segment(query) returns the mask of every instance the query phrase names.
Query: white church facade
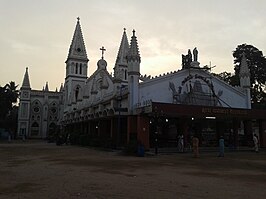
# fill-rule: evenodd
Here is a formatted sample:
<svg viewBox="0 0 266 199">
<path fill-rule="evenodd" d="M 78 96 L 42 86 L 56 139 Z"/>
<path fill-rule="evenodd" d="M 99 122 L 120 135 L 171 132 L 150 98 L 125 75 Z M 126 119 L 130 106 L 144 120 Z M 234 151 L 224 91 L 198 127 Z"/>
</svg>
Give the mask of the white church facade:
<svg viewBox="0 0 266 199">
<path fill-rule="evenodd" d="M 261 139 L 266 141 L 266 119 L 263 112 L 251 110 L 249 71 L 245 56 L 242 57 L 240 73 L 240 83 L 239 87 L 233 87 L 212 75 L 206 67 L 201 67 L 198 61 L 198 49 L 194 49 L 192 54 L 189 50 L 188 54 L 182 57 L 182 69 L 153 77 L 146 75 L 141 75 L 140 68 L 145 66 L 141 66 L 141 59 L 136 34 L 134 30 L 129 44 L 125 29 L 123 33 L 114 68 L 113 74 L 107 71 L 107 62 L 104 58 L 104 47 L 101 48 L 102 56 L 97 65 L 97 69 L 92 74 L 88 74 L 88 59 L 79 19 L 78 19 L 66 62 L 66 72 L 65 81 L 58 92 L 49 91 L 47 83 L 43 91 L 31 90 L 28 69 L 26 70 L 21 88 L 18 123 L 18 136 L 25 135 L 31 138 L 47 138 L 59 131 L 69 134 L 73 143 L 90 142 L 104 143 L 109 146 L 123 146 L 133 140 L 144 145 L 146 149 L 154 146 L 154 138 L 159 139 L 162 146 L 170 146 L 181 133 L 184 137 L 185 143 L 189 142 L 191 137 L 195 131 L 200 132 L 202 145 L 211 146 L 220 135 L 224 135 L 229 143 L 235 146 L 242 144 L 247 144 L 255 129 Z M 241 138 L 245 137 L 244 142 Z"/>
</svg>

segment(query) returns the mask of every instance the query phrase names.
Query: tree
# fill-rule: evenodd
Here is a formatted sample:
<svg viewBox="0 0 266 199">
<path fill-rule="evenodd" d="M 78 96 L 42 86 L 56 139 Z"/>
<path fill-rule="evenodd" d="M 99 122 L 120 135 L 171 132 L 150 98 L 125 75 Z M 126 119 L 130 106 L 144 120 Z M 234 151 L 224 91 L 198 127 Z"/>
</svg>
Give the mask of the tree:
<svg viewBox="0 0 266 199">
<path fill-rule="evenodd" d="M 15 136 L 15 134 L 17 127 L 18 105 L 17 107 L 16 105 L 17 101 L 19 93 L 19 92 L 17 89 L 18 85 L 15 84 L 15 82 L 11 81 L 3 87 L 0 86 L 0 127 L 7 129 L 11 134 L 11 135 Z"/>
<path fill-rule="evenodd" d="M 235 86 L 239 84 L 238 80 L 235 78 L 235 75 L 229 72 L 226 72 L 226 71 L 218 74 L 214 73 L 211 74 L 217 77 L 227 83 L 233 86 Z"/>
<path fill-rule="evenodd" d="M 19 91 L 17 89 L 18 85 L 16 85 L 14 81 L 10 81 L 12 82 L 9 82 L 9 84 L 7 84 L 6 83 L 5 88 L 9 96 L 9 99 L 12 104 L 17 102 L 18 97 L 19 93 Z"/>
<path fill-rule="evenodd" d="M 255 47 L 251 45 L 245 44 L 240 44 L 242 45 L 238 45 L 235 51 L 233 51 L 234 62 L 235 66 L 234 67 L 235 73 L 234 77 L 239 83 L 239 75 L 241 59 L 243 54 L 244 53 L 246 57 L 248 66 L 250 71 L 251 93 L 251 99 L 253 104 L 260 104 L 265 103 L 265 97 L 266 89 L 265 91 L 266 77 L 266 59 L 263 55 L 262 51 L 259 50 Z"/>
</svg>

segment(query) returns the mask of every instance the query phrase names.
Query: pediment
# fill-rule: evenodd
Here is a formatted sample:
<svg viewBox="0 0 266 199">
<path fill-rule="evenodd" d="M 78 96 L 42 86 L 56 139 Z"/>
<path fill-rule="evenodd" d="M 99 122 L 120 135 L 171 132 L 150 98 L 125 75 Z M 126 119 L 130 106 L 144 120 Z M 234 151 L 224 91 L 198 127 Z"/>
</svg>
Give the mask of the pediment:
<svg viewBox="0 0 266 199">
<path fill-rule="evenodd" d="M 185 69 L 168 74 L 159 76 L 146 81 L 140 84 L 141 96 L 142 99 L 155 101 L 156 102 L 160 102 L 182 104 L 208 106 L 235 107 L 246 108 L 247 104 L 247 96 L 245 90 L 240 88 L 233 87 L 230 85 L 214 76 L 210 73 L 201 69 Z"/>
</svg>

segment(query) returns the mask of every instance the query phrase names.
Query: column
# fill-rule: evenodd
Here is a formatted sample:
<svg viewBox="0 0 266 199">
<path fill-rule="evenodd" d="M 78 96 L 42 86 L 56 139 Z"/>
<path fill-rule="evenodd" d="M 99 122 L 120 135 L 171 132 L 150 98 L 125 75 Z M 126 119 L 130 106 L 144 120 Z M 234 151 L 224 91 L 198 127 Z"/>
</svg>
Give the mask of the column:
<svg viewBox="0 0 266 199">
<path fill-rule="evenodd" d="M 149 117 L 145 116 L 137 116 L 137 138 L 140 143 L 141 141 L 141 144 L 143 144 L 145 149 L 149 149 L 150 145 L 149 144 Z"/>
</svg>

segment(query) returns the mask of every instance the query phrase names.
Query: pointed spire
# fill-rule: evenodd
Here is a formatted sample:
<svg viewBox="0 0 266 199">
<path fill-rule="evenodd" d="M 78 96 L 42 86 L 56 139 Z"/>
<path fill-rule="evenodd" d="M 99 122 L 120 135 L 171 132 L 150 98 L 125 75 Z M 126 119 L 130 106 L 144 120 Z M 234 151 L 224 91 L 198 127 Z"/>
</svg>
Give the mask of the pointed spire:
<svg viewBox="0 0 266 199">
<path fill-rule="evenodd" d="M 44 91 L 48 92 L 49 90 L 48 86 L 48 82 L 47 81 L 45 87 Z"/>
<path fill-rule="evenodd" d="M 240 86 L 244 88 L 250 88 L 250 72 L 248 66 L 246 57 L 244 53 L 243 52 L 242 56 L 240 68 L 239 74 L 240 80 Z"/>
<path fill-rule="evenodd" d="M 122 38 L 119 49 L 118 54 L 116 60 L 115 67 L 117 67 L 119 65 L 127 65 L 127 63 L 126 56 L 128 55 L 129 47 L 128 39 L 126 34 L 126 30 L 124 27 L 124 30 Z"/>
<path fill-rule="evenodd" d="M 59 92 L 63 92 L 64 86 L 63 88 L 63 84 L 62 82 L 60 88 Z"/>
<path fill-rule="evenodd" d="M 131 41 L 128 55 L 127 57 L 128 61 L 135 61 L 135 60 L 139 62 L 141 62 L 141 58 L 140 57 L 138 45 L 137 41 L 137 37 L 135 35 L 135 30 L 133 30 L 133 36 L 131 37 Z"/>
<path fill-rule="evenodd" d="M 72 40 L 72 42 L 69 49 L 69 52 L 67 60 L 71 58 L 82 59 L 86 59 L 84 60 L 88 61 L 86 50 L 83 37 L 81 28 L 80 23 L 80 19 L 78 16 L 76 26 Z"/>
<path fill-rule="evenodd" d="M 248 67 L 247 60 L 244 52 L 242 55 L 240 69 L 239 75 L 242 76 L 250 76 L 250 72 Z"/>
<path fill-rule="evenodd" d="M 24 75 L 22 86 L 21 88 L 27 89 L 31 89 L 30 84 L 28 71 L 28 67 L 26 67 L 26 71 Z"/>
<path fill-rule="evenodd" d="M 55 92 L 58 92 L 57 87 L 56 88 Z"/>
</svg>

